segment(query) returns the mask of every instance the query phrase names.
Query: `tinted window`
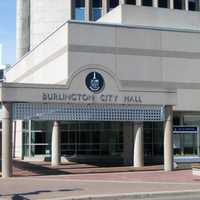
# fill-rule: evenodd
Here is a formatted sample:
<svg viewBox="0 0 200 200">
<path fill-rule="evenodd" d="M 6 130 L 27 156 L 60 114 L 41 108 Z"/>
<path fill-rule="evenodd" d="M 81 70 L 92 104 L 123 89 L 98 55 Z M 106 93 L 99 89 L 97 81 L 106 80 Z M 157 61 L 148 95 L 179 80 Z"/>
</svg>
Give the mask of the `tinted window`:
<svg viewBox="0 0 200 200">
<path fill-rule="evenodd" d="M 76 0 L 75 6 L 76 8 L 85 7 L 85 1 L 83 0 Z"/>
<path fill-rule="evenodd" d="M 136 1 L 134 0 L 126 0 L 126 4 L 130 4 L 135 5 L 136 3 Z"/>
<path fill-rule="evenodd" d="M 143 0 L 143 5 L 146 6 L 152 6 L 152 0 Z"/>
<path fill-rule="evenodd" d="M 158 2 L 158 6 L 163 8 L 167 8 L 168 6 L 167 0 L 159 0 Z"/>
<path fill-rule="evenodd" d="M 92 7 L 97 8 L 98 7 L 102 7 L 102 1 L 100 0 L 93 0 L 92 3 Z"/>
<path fill-rule="evenodd" d="M 110 6 L 108 7 L 113 8 L 114 8 L 118 6 L 119 4 L 119 0 L 111 0 L 110 2 Z"/>
<path fill-rule="evenodd" d="M 83 0 L 76 0 L 75 7 L 74 18 L 77 20 L 84 20 L 85 18 L 85 1 Z"/>
<path fill-rule="evenodd" d="M 174 9 L 182 9 L 182 0 L 174 0 Z"/>
</svg>

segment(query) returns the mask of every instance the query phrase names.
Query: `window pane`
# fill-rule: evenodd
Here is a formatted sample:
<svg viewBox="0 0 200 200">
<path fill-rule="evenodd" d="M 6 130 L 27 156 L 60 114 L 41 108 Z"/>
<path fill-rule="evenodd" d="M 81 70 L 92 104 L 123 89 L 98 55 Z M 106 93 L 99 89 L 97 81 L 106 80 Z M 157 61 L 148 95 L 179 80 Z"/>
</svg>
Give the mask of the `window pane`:
<svg viewBox="0 0 200 200">
<path fill-rule="evenodd" d="M 85 7 L 85 1 L 83 0 L 76 0 L 75 6 L 76 8 Z"/>
<path fill-rule="evenodd" d="M 181 135 L 179 134 L 174 134 L 173 137 L 173 143 L 174 155 L 180 156 L 181 154 Z"/>
<path fill-rule="evenodd" d="M 92 21 L 95 21 L 99 19 L 102 15 L 102 9 L 100 8 L 93 8 L 92 11 Z"/>
<path fill-rule="evenodd" d="M 152 0 L 143 0 L 143 6 L 152 6 Z"/>
<path fill-rule="evenodd" d="M 130 4 L 135 5 L 136 4 L 136 0 L 127 0 L 126 3 L 126 4 Z"/>
<path fill-rule="evenodd" d="M 92 7 L 97 8 L 98 7 L 102 7 L 102 0 L 93 0 L 92 3 Z"/>
<path fill-rule="evenodd" d="M 167 2 L 167 0 L 159 0 L 158 2 L 158 6 L 163 8 L 167 8 L 168 7 Z"/>
<path fill-rule="evenodd" d="M 109 8 L 110 6 L 110 8 L 114 8 L 118 6 L 119 4 L 119 0 L 113 0 L 111 1 L 110 2 Z"/>
<path fill-rule="evenodd" d="M 83 21 L 85 18 L 85 1 L 83 0 L 76 0 L 75 7 L 75 12 L 74 16 L 75 20 L 78 20 Z"/>
<path fill-rule="evenodd" d="M 182 9 L 182 0 L 174 0 L 174 8 L 177 9 Z"/>
<path fill-rule="evenodd" d="M 85 17 L 85 8 L 75 8 L 75 20 L 77 20 L 84 21 Z"/>
</svg>

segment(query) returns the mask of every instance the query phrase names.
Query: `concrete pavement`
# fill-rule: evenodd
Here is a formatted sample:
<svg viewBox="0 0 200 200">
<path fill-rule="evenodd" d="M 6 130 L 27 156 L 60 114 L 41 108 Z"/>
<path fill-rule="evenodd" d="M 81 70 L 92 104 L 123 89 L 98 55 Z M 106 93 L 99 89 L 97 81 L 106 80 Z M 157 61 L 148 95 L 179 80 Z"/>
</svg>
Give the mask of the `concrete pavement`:
<svg viewBox="0 0 200 200">
<path fill-rule="evenodd" d="M 165 172 L 161 171 L 143 172 L 134 172 L 112 173 L 91 174 L 71 175 L 42 176 L 26 177 L 17 177 L 6 179 L 0 179 L 0 199 L 9 199 L 18 200 L 27 199 L 25 200 L 34 199 L 44 199 L 48 200 L 55 199 L 53 200 L 76 199 L 82 197 L 82 199 L 133 199 L 144 197 L 153 198 L 160 198 L 164 196 L 170 198 L 180 194 L 196 195 L 200 197 L 200 178 L 192 176 L 191 170 L 182 170 L 184 171 Z"/>
</svg>

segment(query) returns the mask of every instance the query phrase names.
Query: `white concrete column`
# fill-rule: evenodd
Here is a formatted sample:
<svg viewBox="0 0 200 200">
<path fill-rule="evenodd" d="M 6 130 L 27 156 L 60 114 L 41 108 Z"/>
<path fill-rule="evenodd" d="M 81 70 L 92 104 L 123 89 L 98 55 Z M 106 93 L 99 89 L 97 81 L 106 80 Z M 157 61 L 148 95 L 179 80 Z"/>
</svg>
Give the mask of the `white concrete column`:
<svg viewBox="0 0 200 200">
<path fill-rule="evenodd" d="M 127 2 L 124 0 L 119 0 L 119 4 L 125 4 Z"/>
<path fill-rule="evenodd" d="M 158 5 L 158 0 L 153 0 L 153 7 L 156 7 L 157 9 Z"/>
<path fill-rule="evenodd" d="M 164 132 L 164 170 L 167 171 L 172 171 L 173 169 L 173 115 L 172 106 L 166 106 L 165 109 L 165 115 Z"/>
<path fill-rule="evenodd" d="M 184 8 L 187 12 L 189 9 L 189 1 L 187 0 L 183 0 L 182 5 L 183 3 L 183 10 Z"/>
<path fill-rule="evenodd" d="M 51 164 L 52 166 L 56 166 L 60 164 L 61 160 L 61 152 L 60 148 L 61 150 L 60 144 L 61 146 L 60 137 L 59 123 L 56 121 L 53 122 L 52 138 L 52 147 L 51 151 L 52 153 Z"/>
<path fill-rule="evenodd" d="M 142 0 L 136 0 L 136 5 L 138 6 L 142 6 Z"/>
<path fill-rule="evenodd" d="M 13 144 L 13 157 L 18 158 L 23 159 L 23 121 L 21 120 L 17 120 L 13 122 L 13 140 L 12 138 Z"/>
<path fill-rule="evenodd" d="M 173 9 L 174 9 L 174 0 L 168 0 L 168 8 Z"/>
<path fill-rule="evenodd" d="M 133 122 L 124 122 L 123 125 L 123 153 L 124 165 L 133 166 L 134 149 L 134 137 Z"/>
<path fill-rule="evenodd" d="M 16 59 L 17 61 L 24 55 L 29 51 L 30 47 L 30 0 L 16 0 Z"/>
<path fill-rule="evenodd" d="M 2 110 L 3 114 L 2 119 L 2 177 L 4 178 L 11 177 L 12 175 L 12 118 L 11 120 L 12 104 L 10 103 L 3 103 L 2 106 Z"/>
<path fill-rule="evenodd" d="M 140 167 L 144 166 L 144 145 L 143 128 L 143 123 L 141 122 L 135 122 L 134 125 L 134 137 L 135 135 L 134 142 L 134 167 Z"/>
</svg>

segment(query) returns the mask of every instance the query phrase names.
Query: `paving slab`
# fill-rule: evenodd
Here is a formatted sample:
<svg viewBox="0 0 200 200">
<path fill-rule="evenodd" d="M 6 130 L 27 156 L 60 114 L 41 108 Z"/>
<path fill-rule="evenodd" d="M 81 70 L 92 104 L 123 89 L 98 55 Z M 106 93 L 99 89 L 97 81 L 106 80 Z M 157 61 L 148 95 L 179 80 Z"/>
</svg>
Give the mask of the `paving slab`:
<svg viewBox="0 0 200 200">
<path fill-rule="evenodd" d="M 180 194 L 186 192 L 196 192 L 200 195 L 200 178 L 193 176 L 191 170 L 181 170 L 183 171 L 165 172 L 161 171 L 143 172 L 132 172 L 112 173 L 67 175 L 42 176 L 24 177 L 15 177 L 6 179 L 0 178 L 0 199 L 45 199 L 51 200 L 52 199 L 62 200 L 67 199 L 80 199 L 78 198 L 87 199 L 100 198 L 107 199 L 104 197 L 115 197 L 115 199 L 124 199 L 124 196 L 144 195 L 161 194 L 172 194 L 175 192 Z"/>
</svg>

